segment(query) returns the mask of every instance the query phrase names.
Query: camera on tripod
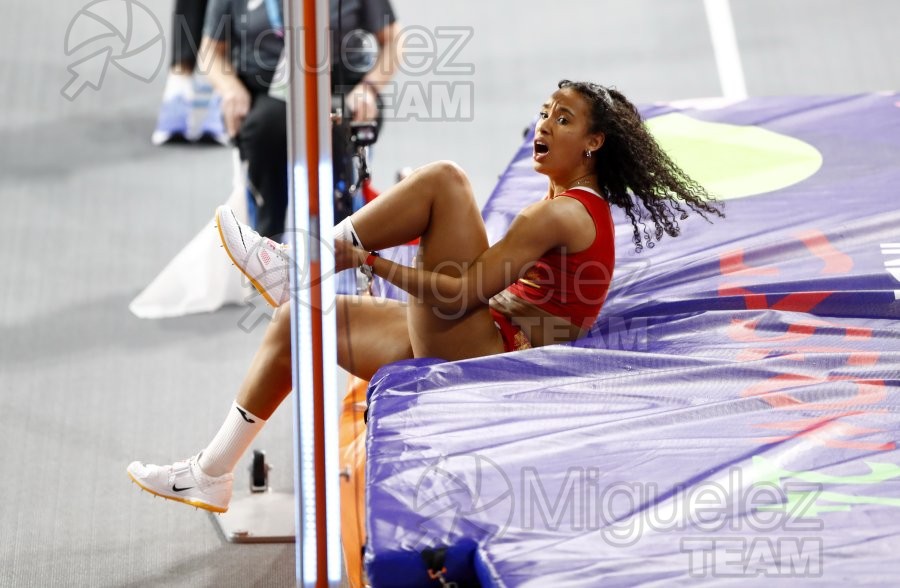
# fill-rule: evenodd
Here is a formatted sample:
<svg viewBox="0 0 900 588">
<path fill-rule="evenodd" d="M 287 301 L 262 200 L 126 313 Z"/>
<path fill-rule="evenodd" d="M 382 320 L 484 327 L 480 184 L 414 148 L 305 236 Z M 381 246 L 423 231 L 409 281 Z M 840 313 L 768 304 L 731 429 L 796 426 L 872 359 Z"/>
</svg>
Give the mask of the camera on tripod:
<svg viewBox="0 0 900 588">
<path fill-rule="evenodd" d="M 343 112 L 341 96 L 332 96 L 332 150 L 334 197 L 334 222 L 339 222 L 351 214 L 357 208 L 362 205 L 362 196 L 360 190 L 363 184 L 370 176 L 367 159 L 369 147 L 378 140 L 378 121 L 355 122 L 350 115 Z"/>
</svg>

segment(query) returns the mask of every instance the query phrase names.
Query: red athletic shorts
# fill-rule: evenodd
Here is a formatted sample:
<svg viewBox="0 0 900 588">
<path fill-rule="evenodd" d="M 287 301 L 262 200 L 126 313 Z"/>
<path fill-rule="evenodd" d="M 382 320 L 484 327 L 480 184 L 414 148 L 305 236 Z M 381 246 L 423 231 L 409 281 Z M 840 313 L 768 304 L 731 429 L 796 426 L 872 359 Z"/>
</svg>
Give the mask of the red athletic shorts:
<svg viewBox="0 0 900 588">
<path fill-rule="evenodd" d="M 496 326 L 500 332 L 504 347 L 505 352 L 517 351 L 531 348 L 530 342 L 521 328 L 513 324 L 508 317 L 491 308 L 490 311 Z"/>
</svg>

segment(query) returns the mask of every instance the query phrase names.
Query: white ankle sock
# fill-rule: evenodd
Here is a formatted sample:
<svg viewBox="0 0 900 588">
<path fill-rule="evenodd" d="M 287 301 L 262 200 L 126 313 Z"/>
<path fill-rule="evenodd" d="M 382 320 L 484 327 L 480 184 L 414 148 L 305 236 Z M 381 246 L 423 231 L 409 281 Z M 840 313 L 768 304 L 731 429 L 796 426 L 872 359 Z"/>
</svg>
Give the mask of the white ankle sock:
<svg viewBox="0 0 900 588">
<path fill-rule="evenodd" d="M 235 401 L 220 429 L 199 458 L 199 466 L 208 475 L 216 477 L 232 471 L 264 425 L 266 421 L 254 415 L 239 405 Z"/>
<path fill-rule="evenodd" d="M 347 241 L 351 243 L 356 247 L 367 249 L 361 242 L 355 229 L 352 224 L 350 217 L 347 217 L 334 227 L 333 232 L 333 239 Z"/>
</svg>

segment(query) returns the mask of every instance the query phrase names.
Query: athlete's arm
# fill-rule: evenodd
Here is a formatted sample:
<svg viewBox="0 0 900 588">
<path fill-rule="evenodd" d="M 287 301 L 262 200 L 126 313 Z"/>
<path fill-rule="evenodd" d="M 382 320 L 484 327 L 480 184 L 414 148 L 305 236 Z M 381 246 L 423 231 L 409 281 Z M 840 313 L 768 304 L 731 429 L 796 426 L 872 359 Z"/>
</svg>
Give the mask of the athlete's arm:
<svg viewBox="0 0 900 588">
<path fill-rule="evenodd" d="M 582 243 L 586 240 L 585 232 L 593 233 L 593 223 L 581 204 L 569 198 L 537 202 L 515 217 L 506 236 L 479 256 L 459 277 L 405 266 L 382 258 L 376 258 L 373 264 L 374 273 L 407 292 L 412 296 L 446 313 L 463 312 L 475 306 L 487 304 L 490 299 L 524 274 L 545 252 L 556 247 L 572 247 L 573 243 Z M 357 267 L 364 262 L 368 252 L 354 248 L 352 263 Z M 338 244 L 346 249 L 353 246 Z"/>
</svg>

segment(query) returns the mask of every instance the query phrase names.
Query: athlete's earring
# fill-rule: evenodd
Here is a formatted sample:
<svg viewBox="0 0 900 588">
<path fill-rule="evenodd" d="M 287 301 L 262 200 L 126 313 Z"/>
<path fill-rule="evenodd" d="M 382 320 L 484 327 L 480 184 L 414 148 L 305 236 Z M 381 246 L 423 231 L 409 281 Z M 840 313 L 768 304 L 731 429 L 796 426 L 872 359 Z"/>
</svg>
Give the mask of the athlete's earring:
<svg viewBox="0 0 900 588">
<path fill-rule="evenodd" d="M 591 158 L 592 156 L 592 154 L 590 150 L 586 150 L 585 155 L 587 158 Z"/>
</svg>

